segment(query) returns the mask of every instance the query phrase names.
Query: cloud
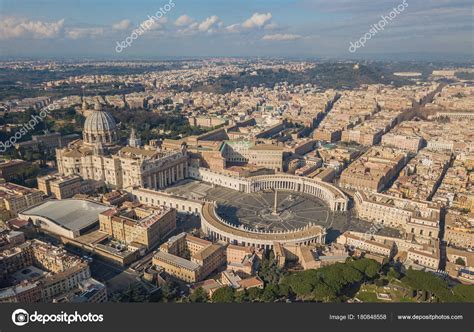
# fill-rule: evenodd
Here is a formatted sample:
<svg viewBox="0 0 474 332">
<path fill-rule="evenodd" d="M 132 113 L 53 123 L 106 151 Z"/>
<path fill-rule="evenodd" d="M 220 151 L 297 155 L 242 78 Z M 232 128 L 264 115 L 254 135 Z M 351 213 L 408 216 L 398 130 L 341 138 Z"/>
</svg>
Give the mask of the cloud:
<svg viewBox="0 0 474 332">
<path fill-rule="evenodd" d="M 14 17 L 5 17 L 0 22 L 0 39 L 27 38 L 39 39 L 54 38 L 60 36 L 64 31 L 64 19 L 49 23 L 48 22 L 36 21 Z"/>
<path fill-rule="evenodd" d="M 180 27 L 184 26 L 188 26 L 194 22 L 194 19 L 187 15 L 182 15 L 178 17 L 174 23 L 176 26 Z"/>
<path fill-rule="evenodd" d="M 225 28 L 227 32 L 232 33 L 238 33 L 240 30 L 240 25 L 241 24 L 238 23 L 230 25 Z"/>
<path fill-rule="evenodd" d="M 212 32 L 212 29 L 211 29 L 215 24 L 219 22 L 219 20 L 218 16 L 214 15 L 207 18 L 199 24 L 198 29 L 199 31 L 204 32 Z"/>
<path fill-rule="evenodd" d="M 237 23 L 229 25 L 225 27 L 225 31 L 229 33 L 235 33 L 244 32 L 249 30 L 263 28 L 266 30 L 274 30 L 279 26 L 274 22 L 270 22 L 272 18 L 272 13 L 255 13 L 249 18 L 241 23 Z"/>
<path fill-rule="evenodd" d="M 66 34 L 67 38 L 75 40 L 84 38 L 93 37 L 91 38 L 97 37 L 103 35 L 105 29 L 101 28 L 71 28 L 66 31 Z"/>
<path fill-rule="evenodd" d="M 129 19 L 126 19 L 122 20 L 113 24 L 112 27 L 115 30 L 125 30 L 130 28 L 132 24 L 132 23 Z"/>
<path fill-rule="evenodd" d="M 168 22 L 168 19 L 165 17 L 163 17 L 157 20 L 153 18 L 149 18 L 149 19 L 143 21 L 139 26 L 142 27 L 147 30 L 160 30 L 164 29 L 164 25 Z"/>
<path fill-rule="evenodd" d="M 164 25 L 156 21 L 153 21 L 153 22 L 150 28 L 148 29 L 151 30 L 162 30 L 164 27 Z"/>
<path fill-rule="evenodd" d="M 300 39 L 303 37 L 301 35 L 293 34 L 267 34 L 262 37 L 262 40 L 273 41 L 288 41 Z"/>
<path fill-rule="evenodd" d="M 267 14 L 261 13 L 254 13 L 251 17 L 242 23 L 242 27 L 247 28 L 245 29 L 259 28 L 263 26 L 269 21 L 270 21 L 272 17 L 272 13 L 265 13 Z"/>
<path fill-rule="evenodd" d="M 278 28 L 278 24 L 274 22 L 272 22 L 264 26 L 264 29 L 267 30 L 274 30 Z"/>
<path fill-rule="evenodd" d="M 199 23 L 195 22 L 193 23 L 187 27 L 182 29 L 177 30 L 177 33 L 180 35 L 193 35 L 197 33 L 198 31 L 198 29 Z"/>
</svg>

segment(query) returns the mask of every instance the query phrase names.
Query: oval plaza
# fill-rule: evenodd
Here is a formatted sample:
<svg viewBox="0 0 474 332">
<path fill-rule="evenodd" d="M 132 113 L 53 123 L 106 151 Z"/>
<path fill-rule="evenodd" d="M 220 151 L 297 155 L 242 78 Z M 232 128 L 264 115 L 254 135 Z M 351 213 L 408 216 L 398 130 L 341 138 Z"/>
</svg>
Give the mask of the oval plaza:
<svg viewBox="0 0 474 332">
<path fill-rule="evenodd" d="M 143 189 L 137 189 L 132 192 L 140 202 L 151 204 L 164 204 L 175 208 L 181 212 L 197 212 L 201 217 L 201 226 L 204 233 L 214 240 L 222 240 L 230 243 L 270 249 L 275 242 L 297 244 L 324 243 L 326 232 L 325 228 L 309 220 L 298 226 L 288 227 L 284 230 L 271 228 L 263 229 L 256 228 L 251 225 L 236 224 L 218 213 L 219 207 L 224 199 L 214 199 L 215 195 L 190 196 L 193 187 L 188 187 L 181 192 L 171 190 L 166 193 Z M 275 206 L 269 201 L 268 218 L 276 222 L 283 221 L 283 215 L 287 209 L 281 206 L 281 196 L 311 197 L 318 202 L 321 208 L 334 213 L 346 211 L 348 206 L 348 199 L 339 189 L 325 182 L 296 176 L 283 174 L 263 175 L 246 178 L 236 177 L 202 168 L 190 168 L 190 176 L 197 180 L 195 186 L 207 185 L 211 193 L 223 190 L 218 188 L 233 189 L 225 191 L 226 201 L 232 204 L 256 194 L 266 192 L 275 199 Z M 263 207 L 259 207 L 254 213 L 258 214 Z M 278 207 L 277 201 L 278 197 L 280 203 Z M 312 201 L 308 205 L 314 205 Z"/>
</svg>

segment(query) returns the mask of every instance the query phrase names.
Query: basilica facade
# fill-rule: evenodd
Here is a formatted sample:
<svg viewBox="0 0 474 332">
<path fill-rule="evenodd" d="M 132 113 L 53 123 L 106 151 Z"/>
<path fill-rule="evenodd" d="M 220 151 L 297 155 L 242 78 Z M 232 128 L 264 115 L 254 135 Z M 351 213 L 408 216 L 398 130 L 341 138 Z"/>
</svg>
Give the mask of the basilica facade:
<svg viewBox="0 0 474 332">
<path fill-rule="evenodd" d="M 136 138 L 134 129 L 126 146 L 120 145 L 118 139 L 118 127 L 111 114 L 103 110 L 100 104 L 96 104 L 94 110 L 89 113 L 84 124 L 83 139 L 71 142 L 66 148 L 60 148 L 56 150 L 56 155 L 58 171 L 61 175 L 78 175 L 85 179 L 104 182 L 110 189 L 130 189 L 136 187 L 155 189 L 160 189 L 175 183 L 188 176 L 188 157 L 185 144 L 176 150 L 165 150 L 155 146 L 148 146 L 142 147 L 140 140 Z"/>
</svg>

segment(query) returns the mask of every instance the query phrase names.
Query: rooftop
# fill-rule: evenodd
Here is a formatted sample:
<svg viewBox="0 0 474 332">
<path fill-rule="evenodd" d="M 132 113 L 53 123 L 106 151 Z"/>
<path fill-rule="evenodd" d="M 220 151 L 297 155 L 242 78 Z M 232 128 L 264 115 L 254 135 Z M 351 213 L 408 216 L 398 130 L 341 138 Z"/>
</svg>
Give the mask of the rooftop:
<svg viewBox="0 0 474 332">
<path fill-rule="evenodd" d="M 22 215 L 27 216 L 29 215 L 47 218 L 62 227 L 73 231 L 82 229 L 98 221 L 98 216 L 100 213 L 110 209 L 110 207 L 102 204 L 85 200 L 68 199 L 64 200 L 50 200 L 32 208 L 23 211 Z"/>
<path fill-rule="evenodd" d="M 163 261 L 167 262 L 170 264 L 184 268 L 188 270 L 194 271 L 199 269 L 200 265 L 196 263 L 178 256 L 173 255 L 162 251 L 158 251 L 154 254 L 154 258 Z"/>
</svg>

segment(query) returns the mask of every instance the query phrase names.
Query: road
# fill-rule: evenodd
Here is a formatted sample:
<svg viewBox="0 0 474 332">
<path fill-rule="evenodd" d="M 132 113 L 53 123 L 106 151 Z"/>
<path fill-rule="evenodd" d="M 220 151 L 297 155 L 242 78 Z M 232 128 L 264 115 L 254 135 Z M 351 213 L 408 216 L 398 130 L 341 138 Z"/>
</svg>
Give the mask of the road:
<svg viewBox="0 0 474 332">
<path fill-rule="evenodd" d="M 89 264 L 92 276 L 94 278 L 101 282 L 105 283 L 107 287 L 109 293 L 123 290 L 127 288 L 130 283 L 136 282 L 140 274 L 130 268 L 127 268 L 112 264 L 101 259 L 96 257 L 94 257 L 92 262 Z M 68 245 L 65 249 L 79 256 L 83 256 L 85 254 L 89 255 L 89 253 L 85 253 L 79 249 Z"/>
</svg>

